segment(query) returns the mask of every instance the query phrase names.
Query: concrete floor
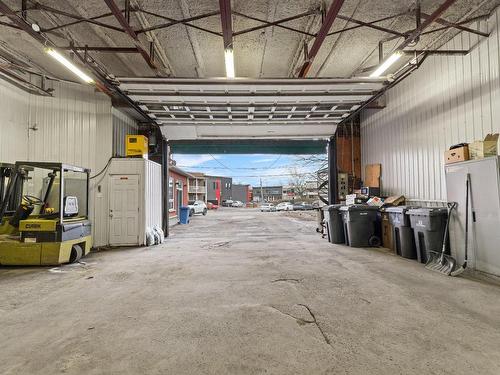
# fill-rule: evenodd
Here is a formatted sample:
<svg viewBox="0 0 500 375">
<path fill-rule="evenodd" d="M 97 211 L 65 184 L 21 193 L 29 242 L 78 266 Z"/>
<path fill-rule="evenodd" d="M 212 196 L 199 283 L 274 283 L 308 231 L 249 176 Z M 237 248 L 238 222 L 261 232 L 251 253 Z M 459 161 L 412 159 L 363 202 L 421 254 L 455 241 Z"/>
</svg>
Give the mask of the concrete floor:
<svg viewBox="0 0 500 375">
<path fill-rule="evenodd" d="M 96 252 L 85 259 L 86 264 L 53 268 L 0 268 L 0 374 L 9 374 L 377 374 L 500 374 L 500 286 L 462 278 L 448 278 L 428 271 L 414 261 L 408 261 L 380 250 L 356 249 L 331 245 L 314 232 L 315 223 L 301 218 L 241 209 L 223 209 L 195 218 L 189 226 L 177 226 L 166 244 L 157 247 Z"/>
</svg>

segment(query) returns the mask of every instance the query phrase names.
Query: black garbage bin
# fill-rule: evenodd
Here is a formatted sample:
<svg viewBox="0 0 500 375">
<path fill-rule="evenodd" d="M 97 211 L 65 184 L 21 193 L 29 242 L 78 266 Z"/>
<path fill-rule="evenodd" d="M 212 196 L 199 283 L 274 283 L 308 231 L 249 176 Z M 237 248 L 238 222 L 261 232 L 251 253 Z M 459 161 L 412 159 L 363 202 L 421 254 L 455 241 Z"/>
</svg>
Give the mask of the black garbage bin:
<svg viewBox="0 0 500 375">
<path fill-rule="evenodd" d="M 417 257 L 418 261 L 422 263 L 427 263 L 429 251 L 435 251 L 440 252 L 442 248 L 447 218 L 447 208 L 417 208 L 408 210 L 407 213 L 410 219 L 412 229 L 413 228 L 416 247 Z M 449 253 L 449 248 L 446 252 Z"/>
<path fill-rule="evenodd" d="M 342 218 L 344 226 L 345 242 L 348 245 L 352 247 L 363 247 L 380 246 L 382 240 L 377 235 L 377 229 L 376 229 L 378 213 L 378 207 L 363 205 L 353 205 L 349 206 L 343 206 L 339 208 L 342 213 Z"/>
<path fill-rule="evenodd" d="M 407 214 L 408 210 L 417 208 L 418 207 L 400 206 L 395 207 L 388 207 L 384 210 L 389 214 L 389 219 L 393 227 L 393 243 L 397 254 L 405 258 L 412 259 L 417 259 L 417 253 L 415 243 L 415 239 L 409 216 Z"/>
<path fill-rule="evenodd" d="M 324 213 L 325 224 L 326 228 L 328 241 L 334 244 L 345 244 L 344 228 L 342 218 L 342 214 L 339 209 L 343 206 L 338 204 L 336 205 L 328 205 L 323 207 L 322 210 Z"/>
</svg>

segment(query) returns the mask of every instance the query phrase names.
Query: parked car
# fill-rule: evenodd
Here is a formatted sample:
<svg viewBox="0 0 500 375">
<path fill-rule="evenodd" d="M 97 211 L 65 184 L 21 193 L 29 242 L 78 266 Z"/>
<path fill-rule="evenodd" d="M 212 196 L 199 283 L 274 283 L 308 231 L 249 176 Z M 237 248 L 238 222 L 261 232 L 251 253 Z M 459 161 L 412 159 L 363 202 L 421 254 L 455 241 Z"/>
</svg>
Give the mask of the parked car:
<svg viewBox="0 0 500 375">
<path fill-rule="evenodd" d="M 219 206 L 216 204 L 211 202 L 207 202 L 207 206 L 208 210 L 213 210 L 218 209 Z"/>
<path fill-rule="evenodd" d="M 188 206 L 190 210 L 190 216 L 192 216 L 195 214 L 199 214 L 206 215 L 208 210 L 207 205 L 202 201 L 198 200 L 188 205 Z"/>
<path fill-rule="evenodd" d="M 235 201 L 232 203 L 232 207 L 244 207 L 244 203 L 240 201 Z"/>
<path fill-rule="evenodd" d="M 222 202 L 222 206 L 225 207 L 231 207 L 233 203 L 233 200 L 223 200 Z"/>
<path fill-rule="evenodd" d="M 276 207 L 276 211 L 292 211 L 294 206 L 289 202 L 280 202 Z"/>
<path fill-rule="evenodd" d="M 313 205 L 305 202 L 298 202 L 293 204 L 293 209 L 294 211 L 298 211 L 313 210 L 314 209 Z"/>
<path fill-rule="evenodd" d="M 263 203 L 262 205 L 261 203 L 260 210 L 262 212 L 274 212 L 276 211 L 276 207 L 271 203 Z"/>
</svg>

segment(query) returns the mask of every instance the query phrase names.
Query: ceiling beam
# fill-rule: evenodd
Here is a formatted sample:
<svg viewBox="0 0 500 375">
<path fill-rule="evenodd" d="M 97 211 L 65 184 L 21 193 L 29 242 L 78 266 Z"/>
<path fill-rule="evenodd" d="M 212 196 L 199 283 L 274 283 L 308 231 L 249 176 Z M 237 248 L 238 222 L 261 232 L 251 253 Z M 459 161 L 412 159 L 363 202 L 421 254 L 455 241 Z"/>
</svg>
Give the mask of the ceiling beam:
<svg viewBox="0 0 500 375">
<path fill-rule="evenodd" d="M 231 0 L 219 0 L 219 3 L 221 19 L 222 32 L 224 44 L 224 50 L 233 49 L 233 36 L 232 21 Z"/>
<path fill-rule="evenodd" d="M 60 10 L 55 8 L 38 3 L 35 3 L 33 9 L 42 10 L 51 13 L 60 15 L 77 20 L 77 23 L 84 22 L 94 24 L 94 25 L 120 32 L 124 32 L 124 30 L 118 27 L 97 21 L 97 19 L 104 17 L 103 15 L 91 18 L 87 18 Z M 47 30 L 41 30 L 44 32 L 52 31 L 52 28 Z M 69 26 L 67 25 L 60 25 L 63 27 Z M 74 24 L 73 22 L 69 24 Z"/>
<path fill-rule="evenodd" d="M 368 27 L 376 30 L 391 34 L 402 37 L 406 37 L 406 34 L 390 29 L 376 25 L 375 23 L 381 21 L 370 22 L 366 22 L 362 21 L 349 17 L 341 15 L 337 15 L 337 18 L 362 26 Z"/>
<path fill-rule="evenodd" d="M 88 52 L 90 51 L 106 53 L 138 53 L 138 52 L 137 48 L 133 47 L 112 47 L 92 46 L 68 46 L 64 47 L 58 47 L 58 49 L 62 50 L 66 50 L 70 51 L 74 50 Z"/>
<path fill-rule="evenodd" d="M 423 31 L 439 18 L 443 13 L 457 1 L 455 0 L 445 0 L 433 13 L 426 18 L 424 22 L 412 32 L 408 35 L 406 39 L 396 48 L 396 51 L 403 51 L 403 49 L 407 47 L 415 41 L 421 35 Z"/>
<path fill-rule="evenodd" d="M 337 17 L 343 4 L 345 0 L 333 0 L 328 11 L 321 27 L 317 35 L 311 48 L 308 52 L 307 60 L 303 64 L 302 68 L 300 70 L 299 74 L 299 78 L 304 78 L 307 74 L 313 62 L 325 39 L 328 34 L 333 23 Z"/>
<path fill-rule="evenodd" d="M 136 48 L 151 69 L 156 70 L 157 72 L 158 68 L 153 60 L 149 54 L 142 46 L 138 37 L 136 33 L 130 25 L 120 9 L 114 0 L 104 0 L 113 14 L 125 31 L 133 40 Z"/>
<path fill-rule="evenodd" d="M 274 26 L 313 37 L 317 35 L 291 27 L 283 25 L 281 24 L 283 23 L 298 19 L 319 13 L 319 10 L 311 10 L 300 14 L 275 21 L 271 22 L 255 17 L 251 16 L 235 11 L 233 12 L 235 15 L 263 23 L 264 24 L 238 31 L 233 33 L 234 36 L 241 35 L 250 32 L 256 31 L 265 28 Z"/>
<path fill-rule="evenodd" d="M 170 27 L 174 25 L 181 24 L 202 31 L 219 36 L 222 36 L 222 34 L 202 27 L 191 24 L 190 22 L 203 19 L 221 14 L 219 11 L 210 12 L 208 13 L 183 19 L 175 19 L 168 17 L 142 9 L 138 9 L 139 12 L 155 17 L 169 21 L 168 23 L 165 23 L 138 30 L 136 30 L 136 33 L 139 34 L 156 30 L 158 30 Z"/>
<path fill-rule="evenodd" d="M 441 25 L 446 26 L 450 28 L 454 28 L 458 30 L 475 34 L 484 37 L 489 37 L 490 34 L 488 33 L 466 27 L 459 24 L 448 21 L 442 18 L 436 18 L 435 22 Z M 430 15 L 425 13 L 421 13 L 422 18 L 426 19 L 430 17 Z"/>
<path fill-rule="evenodd" d="M 94 60 L 92 64 L 89 64 L 85 57 L 82 56 L 77 50 L 73 49 L 73 52 L 88 69 L 91 70 L 94 75 L 96 86 L 105 93 L 111 96 L 113 95 L 125 101 L 140 115 L 147 121 L 151 123 L 151 120 L 147 114 L 143 111 L 133 102 L 117 87 L 108 81 L 105 75 Z M 17 26 L 41 44 L 41 47 L 52 47 L 57 48 L 56 45 L 42 34 L 33 30 L 32 26 L 14 12 L 10 7 L 6 5 L 4 1 L 0 0 L 0 12 L 10 19 Z"/>
</svg>

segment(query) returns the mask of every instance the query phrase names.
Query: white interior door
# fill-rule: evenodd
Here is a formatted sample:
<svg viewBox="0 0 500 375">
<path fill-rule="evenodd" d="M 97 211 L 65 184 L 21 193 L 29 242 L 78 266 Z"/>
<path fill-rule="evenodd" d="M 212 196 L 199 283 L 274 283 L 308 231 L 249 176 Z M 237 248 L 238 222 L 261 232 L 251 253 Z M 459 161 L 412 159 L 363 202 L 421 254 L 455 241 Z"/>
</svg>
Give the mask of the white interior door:
<svg viewBox="0 0 500 375">
<path fill-rule="evenodd" d="M 137 245 L 139 241 L 139 175 L 112 175 L 110 182 L 110 200 L 109 213 L 110 221 L 109 242 L 111 246 Z"/>
</svg>

